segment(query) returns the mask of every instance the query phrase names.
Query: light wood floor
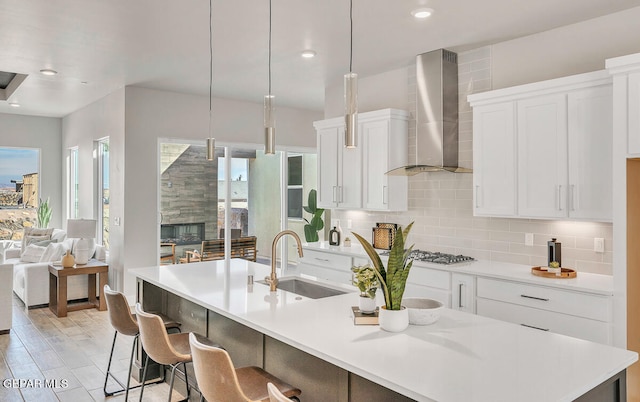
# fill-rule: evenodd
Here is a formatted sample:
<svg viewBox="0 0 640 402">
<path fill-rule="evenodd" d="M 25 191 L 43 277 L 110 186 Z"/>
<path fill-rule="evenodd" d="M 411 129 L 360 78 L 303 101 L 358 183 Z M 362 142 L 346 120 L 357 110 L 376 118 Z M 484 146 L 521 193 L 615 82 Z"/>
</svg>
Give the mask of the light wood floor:
<svg viewBox="0 0 640 402">
<path fill-rule="evenodd" d="M 0 367 L 0 401 L 6 402 L 21 401 L 65 401 L 72 402 L 95 401 L 124 401 L 124 393 L 105 398 L 103 391 L 104 379 L 114 332 L 109 322 L 107 311 L 102 312 L 92 309 L 70 312 L 66 318 L 58 318 L 47 308 L 27 310 L 19 299 L 14 295 L 13 306 L 13 324 L 10 334 L 0 335 L 0 353 L 2 360 Z M 133 338 L 119 335 L 112 364 L 112 371 L 124 383 L 126 377 Z M 145 387 L 144 401 L 167 401 L 168 384 L 163 383 Z M 45 380 L 66 380 L 67 385 L 49 388 L 45 386 Z M 137 401 L 139 397 L 139 388 L 129 394 L 129 401 Z M 119 386 L 111 379 L 107 390 L 115 390 Z M 183 398 L 175 390 L 171 400 L 177 401 Z M 199 395 L 192 391 L 191 400 L 199 400 Z M 26 383 L 21 387 L 16 382 L 21 380 Z"/>
</svg>

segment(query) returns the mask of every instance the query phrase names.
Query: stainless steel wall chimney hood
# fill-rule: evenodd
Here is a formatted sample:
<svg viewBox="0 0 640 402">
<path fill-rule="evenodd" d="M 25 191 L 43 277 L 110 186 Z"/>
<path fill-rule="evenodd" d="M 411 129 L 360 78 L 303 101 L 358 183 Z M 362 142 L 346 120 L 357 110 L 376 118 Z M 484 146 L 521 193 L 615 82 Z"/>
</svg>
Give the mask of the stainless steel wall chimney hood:
<svg viewBox="0 0 640 402">
<path fill-rule="evenodd" d="M 413 175 L 424 172 L 443 171 L 443 170 L 460 173 L 469 173 L 472 169 L 458 167 L 458 77 L 457 54 L 444 49 L 433 51 L 418 55 L 416 61 L 417 74 L 416 81 L 417 86 L 416 97 L 416 116 L 415 157 L 410 157 L 409 165 L 392 170 L 386 173 L 392 175 Z"/>
</svg>

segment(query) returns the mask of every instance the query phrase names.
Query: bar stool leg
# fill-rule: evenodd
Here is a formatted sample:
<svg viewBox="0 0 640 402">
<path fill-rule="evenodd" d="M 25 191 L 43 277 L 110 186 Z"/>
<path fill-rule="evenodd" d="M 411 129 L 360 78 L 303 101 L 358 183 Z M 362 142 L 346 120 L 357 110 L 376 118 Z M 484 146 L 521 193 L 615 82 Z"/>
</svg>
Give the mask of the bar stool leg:
<svg viewBox="0 0 640 402">
<path fill-rule="evenodd" d="M 145 359 L 142 381 L 141 385 L 141 389 L 139 401 L 142 402 L 143 395 L 145 384 L 147 372 L 147 370 L 149 363 L 149 356 L 147 355 Z"/>
<path fill-rule="evenodd" d="M 113 354 L 115 347 L 117 337 L 118 333 L 119 332 L 115 331 L 112 346 L 108 364 L 106 372 L 104 385 L 103 387 L 103 391 L 105 396 L 110 396 L 114 394 L 112 393 L 107 392 L 106 388 L 109 376 L 110 376 L 110 367 L 112 362 Z"/>
</svg>

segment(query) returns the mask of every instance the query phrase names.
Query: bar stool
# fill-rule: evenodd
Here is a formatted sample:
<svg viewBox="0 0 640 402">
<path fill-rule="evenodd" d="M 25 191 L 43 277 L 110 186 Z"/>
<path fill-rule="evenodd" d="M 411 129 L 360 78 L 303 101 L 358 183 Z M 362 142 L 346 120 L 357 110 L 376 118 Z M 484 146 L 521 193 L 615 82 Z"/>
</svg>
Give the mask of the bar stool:
<svg viewBox="0 0 640 402">
<path fill-rule="evenodd" d="M 155 314 L 144 312 L 141 307 L 140 303 L 136 303 L 136 313 L 140 330 L 140 340 L 144 349 L 147 354 L 145 361 L 143 375 L 142 386 L 140 394 L 140 401 L 142 401 L 148 364 L 150 358 L 159 364 L 171 366 L 168 401 L 170 402 L 176 371 L 180 371 L 183 373 L 187 390 L 187 397 L 184 401 L 188 401 L 190 396 L 190 388 L 186 368 L 186 363 L 191 362 L 192 358 L 189 344 L 190 334 L 201 342 L 211 347 L 221 347 L 213 343 L 206 338 L 199 335 L 185 333 L 169 334 L 165 331 L 161 317 Z M 176 368 L 181 365 L 183 366 L 183 371 Z"/>
<path fill-rule="evenodd" d="M 136 316 L 131 313 L 126 297 L 122 293 L 112 290 L 108 285 L 104 285 L 104 293 L 110 322 L 115 331 L 110 356 L 106 372 L 103 390 L 105 396 L 111 396 L 120 392 L 125 391 L 125 402 L 128 397 L 129 390 L 140 387 L 139 385 L 130 388 L 130 383 L 133 361 L 139 337 L 139 327 L 136 320 Z M 126 386 L 121 383 L 110 371 L 114 351 L 118 333 L 128 336 L 134 336 L 129 364 L 129 368 Z M 164 316 L 162 318 L 165 331 L 174 330 L 180 331 L 180 324 Z M 110 376 L 115 381 L 119 384 L 122 389 L 110 392 L 106 390 L 108 380 Z"/>
<path fill-rule="evenodd" d="M 286 383 L 262 369 L 254 366 L 235 368 L 228 353 L 223 349 L 206 345 L 200 342 L 194 334 L 189 334 L 189 338 L 195 374 L 201 393 L 208 402 L 219 402 L 238 401 L 255 402 L 259 401 L 266 402 L 270 400 L 267 384 L 271 383 L 287 398 L 298 401 L 297 396 L 301 394 L 300 390 Z"/>
</svg>

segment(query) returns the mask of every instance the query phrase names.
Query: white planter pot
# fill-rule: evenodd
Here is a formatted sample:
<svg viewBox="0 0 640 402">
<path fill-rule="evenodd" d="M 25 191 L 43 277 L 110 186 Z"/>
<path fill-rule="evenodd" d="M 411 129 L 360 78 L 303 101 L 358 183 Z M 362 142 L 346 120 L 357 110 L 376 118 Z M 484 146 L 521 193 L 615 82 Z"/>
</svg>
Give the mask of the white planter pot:
<svg viewBox="0 0 640 402">
<path fill-rule="evenodd" d="M 404 330 L 408 327 L 409 323 L 409 317 L 408 310 L 404 306 L 399 310 L 387 310 L 385 306 L 381 306 L 379 313 L 379 326 L 384 330 L 390 332 L 400 332 Z"/>
<path fill-rule="evenodd" d="M 360 296 L 359 299 L 359 308 L 362 313 L 374 313 L 376 309 L 376 301 L 374 298 L 370 298 L 366 296 Z"/>
</svg>

